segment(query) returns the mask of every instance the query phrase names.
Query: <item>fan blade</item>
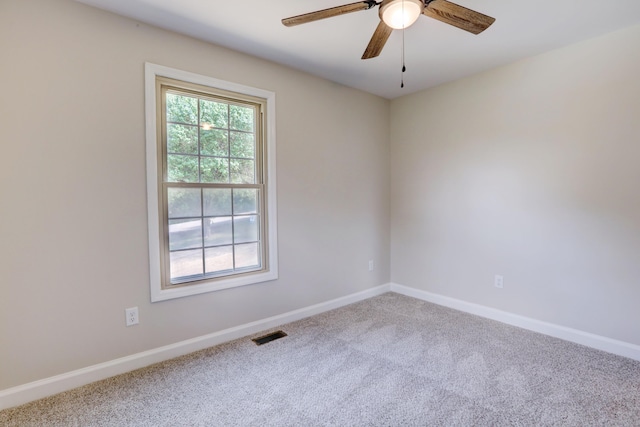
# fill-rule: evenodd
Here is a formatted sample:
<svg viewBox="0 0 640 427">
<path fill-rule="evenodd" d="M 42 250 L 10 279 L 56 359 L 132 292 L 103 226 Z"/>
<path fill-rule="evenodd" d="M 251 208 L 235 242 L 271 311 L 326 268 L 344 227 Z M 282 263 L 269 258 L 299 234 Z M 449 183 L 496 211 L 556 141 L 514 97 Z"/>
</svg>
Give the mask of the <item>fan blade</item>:
<svg viewBox="0 0 640 427">
<path fill-rule="evenodd" d="M 331 8 L 300 15 L 288 18 L 282 19 L 282 23 L 286 26 L 289 27 L 315 21 L 345 14 L 368 9 L 376 5 L 375 1 L 360 1 L 360 2 L 348 4 Z"/>
<path fill-rule="evenodd" d="M 392 28 L 388 26 L 381 20 L 376 29 L 361 59 L 368 59 L 373 58 L 379 56 L 387 41 L 392 32 Z"/>
<path fill-rule="evenodd" d="M 423 11 L 424 15 L 454 26 L 474 34 L 479 34 L 491 25 L 496 19 L 445 0 L 435 0 L 427 4 Z"/>
</svg>

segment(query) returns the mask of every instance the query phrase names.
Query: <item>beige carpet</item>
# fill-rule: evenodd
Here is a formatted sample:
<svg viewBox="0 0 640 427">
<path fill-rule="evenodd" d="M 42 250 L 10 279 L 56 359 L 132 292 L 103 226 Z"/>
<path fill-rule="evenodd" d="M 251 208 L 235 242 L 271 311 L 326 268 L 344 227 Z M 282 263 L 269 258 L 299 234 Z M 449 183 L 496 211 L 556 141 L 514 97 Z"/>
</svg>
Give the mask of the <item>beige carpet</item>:
<svg viewBox="0 0 640 427">
<path fill-rule="evenodd" d="M 283 326 L 288 336 L 259 347 L 246 338 L 83 387 L 23 406 L 0 412 L 0 425 L 5 426 L 534 426 L 640 426 L 640 362 L 616 356 L 392 293 Z"/>
</svg>

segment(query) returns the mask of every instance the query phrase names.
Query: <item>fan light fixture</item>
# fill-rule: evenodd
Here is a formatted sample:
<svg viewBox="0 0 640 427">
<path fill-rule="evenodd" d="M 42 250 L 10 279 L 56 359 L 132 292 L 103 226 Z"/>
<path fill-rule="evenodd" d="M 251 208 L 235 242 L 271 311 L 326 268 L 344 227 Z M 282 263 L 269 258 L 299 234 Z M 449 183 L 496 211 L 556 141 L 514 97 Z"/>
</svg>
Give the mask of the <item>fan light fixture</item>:
<svg viewBox="0 0 640 427">
<path fill-rule="evenodd" d="M 284 26 L 289 27 L 360 11 L 369 10 L 377 6 L 380 20 L 362 56 L 363 60 L 378 57 L 394 29 L 402 29 L 410 27 L 423 13 L 427 18 L 432 18 L 474 34 L 479 34 L 490 26 L 496 19 L 446 0 L 361 0 L 356 2 L 281 19 Z M 403 32 L 403 45 L 404 43 L 404 30 Z"/>
<path fill-rule="evenodd" d="M 384 0 L 381 4 L 379 10 L 379 15 L 382 21 L 388 26 L 394 29 L 400 29 L 407 28 L 417 21 L 424 9 L 424 3 L 420 0 Z"/>
</svg>

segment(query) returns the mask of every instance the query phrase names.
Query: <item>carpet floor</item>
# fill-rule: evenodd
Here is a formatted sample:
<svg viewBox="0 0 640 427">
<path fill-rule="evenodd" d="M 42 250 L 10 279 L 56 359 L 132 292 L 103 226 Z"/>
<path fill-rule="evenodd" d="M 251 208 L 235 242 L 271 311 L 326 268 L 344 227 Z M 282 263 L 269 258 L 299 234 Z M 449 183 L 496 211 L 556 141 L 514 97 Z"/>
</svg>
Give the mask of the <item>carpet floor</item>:
<svg viewBox="0 0 640 427">
<path fill-rule="evenodd" d="M 640 362 L 635 361 L 396 294 L 390 293 L 282 326 L 288 336 L 257 347 L 248 337 L 65 392 L 58 395 L 0 412 L 0 426 L 11 426 L 640 426 Z"/>
</svg>

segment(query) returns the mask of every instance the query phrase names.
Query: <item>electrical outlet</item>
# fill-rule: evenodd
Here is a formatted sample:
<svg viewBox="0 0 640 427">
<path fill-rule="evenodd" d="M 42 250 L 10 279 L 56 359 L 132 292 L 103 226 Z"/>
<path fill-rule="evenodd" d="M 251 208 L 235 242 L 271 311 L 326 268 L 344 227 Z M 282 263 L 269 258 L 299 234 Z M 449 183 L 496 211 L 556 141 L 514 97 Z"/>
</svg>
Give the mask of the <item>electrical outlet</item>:
<svg viewBox="0 0 640 427">
<path fill-rule="evenodd" d="M 373 271 L 374 269 L 374 262 L 373 260 L 369 260 L 368 266 L 369 270 L 369 271 Z"/>
<path fill-rule="evenodd" d="M 503 284 L 504 280 L 503 276 L 499 275 L 495 275 L 494 280 L 494 286 L 497 288 L 503 288 Z"/>
<path fill-rule="evenodd" d="M 129 308 L 125 309 L 126 321 L 126 326 L 131 326 L 135 325 L 139 323 L 139 318 L 138 307 L 131 307 L 133 308 Z"/>
</svg>

